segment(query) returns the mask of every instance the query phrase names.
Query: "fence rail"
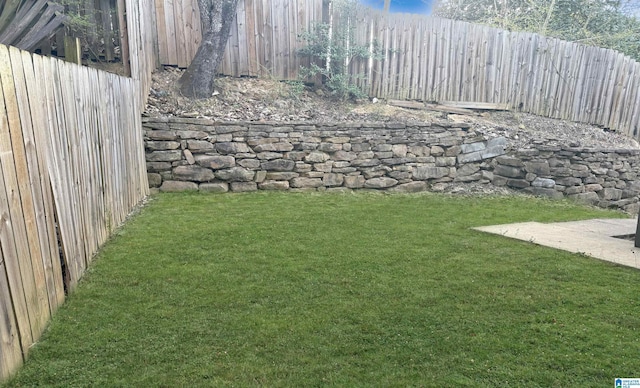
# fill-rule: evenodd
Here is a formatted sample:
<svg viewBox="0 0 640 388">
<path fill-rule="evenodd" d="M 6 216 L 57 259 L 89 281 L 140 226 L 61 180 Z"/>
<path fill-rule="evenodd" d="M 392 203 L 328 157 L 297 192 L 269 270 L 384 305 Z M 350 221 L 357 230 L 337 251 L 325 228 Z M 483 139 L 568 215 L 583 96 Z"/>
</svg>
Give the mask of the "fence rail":
<svg viewBox="0 0 640 388">
<path fill-rule="evenodd" d="M 419 15 L 389 14 L 361 6 L 354 21 L 356 42 L 371 47 L 375 42 L 385 54 L 382 60 L 353 60 L 350 67 L 352 74 L 365 74 L 365 79 L 353 78 L 371 97 L 431 101 L 467 101 L 506 104 L 510 109 L 556 118 L 589 123 L 620 131 L 640 139 L 640 64 L 620 53 L 607 49 L 592 47 L 529 33 L 510 32 L 485 26 Z M 309 63 L 294 54 L 304 43 L 297 38 L 301 32 L 309 30 L 314 22 L 329 21 L 327 0 L 240 0 L 236 17 L 220 72 L 232 76 L 267 76 L 283 80 L 297 79 L 300 66 Z M 196 0 L 156 0 L 156 11 L 162 11 L 160 4 L 172 4 L 173 15 L 165 17 L 165 32 L 158 41 L 161 54 L 170 42 L 171 47 L 192 47 L 200 38 L 198 13 L 194 12 L 176 16 L 176 8 L 197 10 Z M 196 49 L 189 49 L 179 62 L 161 55 L 161 64 L 183 66 L 188 65 Z M 180 29 L 181 23 L 192 28 L 188 33 L 168 32 Z"/>
<path fill-rule="evenodd" d="M 127 6 L 126 20 L 133 78 L 129 78 L 0 45 L 0 382 L 6 379 L 21 365 L 31 346 L 39 339 L 51 316 L 65 299 L 66 291 L 73 290 L 98 249 L 140 201 L 149 194 L 141 122 L 141 111 L 150 86 L 150 76 L 157 63 L 153 30 L 155 12 L 153 0 L 117 0 Z"/>
</svg>

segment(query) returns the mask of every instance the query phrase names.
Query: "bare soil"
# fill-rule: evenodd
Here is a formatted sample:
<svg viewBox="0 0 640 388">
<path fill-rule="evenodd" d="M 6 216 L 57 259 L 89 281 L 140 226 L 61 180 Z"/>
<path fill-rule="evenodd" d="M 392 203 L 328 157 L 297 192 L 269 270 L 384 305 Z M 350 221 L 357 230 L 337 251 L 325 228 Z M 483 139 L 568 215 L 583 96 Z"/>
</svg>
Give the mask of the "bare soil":
<svg viewBox="0 0 640 388">
<path fill-rule="evenodd" d="M 327 92 L 297 83 L 283 82 L 269 79 L 220 77 L 216 80 L 218 89 L 212 98 L 204 100 L 191 100 L 180 95 L 176 84 L 183 71 L 173 68 L 154 73 L 151 93 L 145 114 L 149 116 L 173 116 L 209 118 L 218 121 L 263 121 L 366 122 L 394 122 L 439 121 L 473 123 L 475 131 L 488 137 L 504 136 L 509 139 L 509 148 L 527 148 L 535 144 L 561 145 L 575 147 L 639 149 L 640 145 L 637 141 L 623 134 L 592 125 L 548 118 L 512 111 L 495 111 L 477 112 L 471 115 L 452 114 L 437 111 L 405 109 L 389 105 L 384 101 L 373 100 L 355 101 L 339 101 L 329 96 Z"/>
</svg>

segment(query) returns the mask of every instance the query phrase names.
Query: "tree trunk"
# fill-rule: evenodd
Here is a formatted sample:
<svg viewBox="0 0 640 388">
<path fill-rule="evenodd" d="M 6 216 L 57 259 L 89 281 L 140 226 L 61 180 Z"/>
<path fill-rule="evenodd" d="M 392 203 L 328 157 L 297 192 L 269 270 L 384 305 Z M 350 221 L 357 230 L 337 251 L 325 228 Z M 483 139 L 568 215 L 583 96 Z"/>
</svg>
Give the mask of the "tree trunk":
<svg viewBox="0 0 640 388">
<path fill-rule="evenodd" d="M 180 80 L 180 89 L 184 96 L 200 99 L 210 98 L 214 91 L 214 81 L 217 70 L 222 59 L 230 32 L 231 26 L 235 17 L 238 0 L 198 0 L 202 27 L 202 40 L 194 58 Z"/>
</svg>

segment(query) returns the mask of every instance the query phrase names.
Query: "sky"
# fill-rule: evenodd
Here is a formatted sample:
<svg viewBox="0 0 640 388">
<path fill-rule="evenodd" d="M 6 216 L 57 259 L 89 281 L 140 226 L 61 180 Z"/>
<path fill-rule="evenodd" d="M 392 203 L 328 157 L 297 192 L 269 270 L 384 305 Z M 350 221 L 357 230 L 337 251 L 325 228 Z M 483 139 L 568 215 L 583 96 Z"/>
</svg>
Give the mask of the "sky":
<svg viewBox="0 0 640 388">
<path fill-rule="evenodd" d="M 391 0 L 390 12 L 400 12 L 409 13 L 426 14 L 430 14 L 433 0 Z M 360 0 L 362 3 L 375 8 L 383 9 L 384 5 L 384 0 Z"/>
</svg>

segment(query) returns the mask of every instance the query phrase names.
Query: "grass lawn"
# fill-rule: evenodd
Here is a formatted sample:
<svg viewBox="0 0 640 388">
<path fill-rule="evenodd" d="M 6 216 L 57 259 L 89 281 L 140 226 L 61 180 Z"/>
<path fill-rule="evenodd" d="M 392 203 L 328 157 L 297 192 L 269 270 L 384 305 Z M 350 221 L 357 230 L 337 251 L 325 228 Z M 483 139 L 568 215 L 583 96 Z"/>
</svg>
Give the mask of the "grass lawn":
<svg viewBox="0 0 640 388">
<path fill-rule="evenodd" d="M 34 386 L 61 387 L 82 386 L 165 387 L 238 386 L 300 387 L 325 386 L 613 387 L 615 377 L 640 377 L 640 271 L 468 229 L 474 226 L 527 221 L 564 221 L 600 217 L 621 217 L 622 214 L 531 198 L 474 198 L 426 195 L 256 193 L 245 195 L 162 194 L 157 197 L 106 245 L 77 290 L 60 309 L 40 343 L 32 349 L 28 362 L 8 387 Z"/>
</svg>

